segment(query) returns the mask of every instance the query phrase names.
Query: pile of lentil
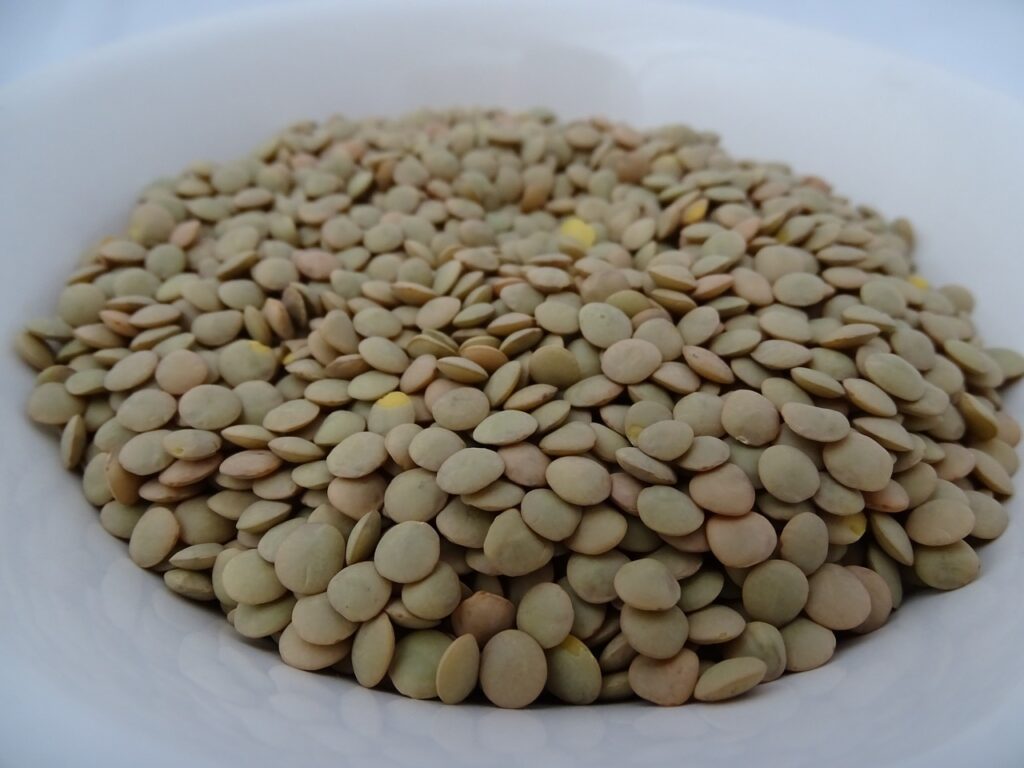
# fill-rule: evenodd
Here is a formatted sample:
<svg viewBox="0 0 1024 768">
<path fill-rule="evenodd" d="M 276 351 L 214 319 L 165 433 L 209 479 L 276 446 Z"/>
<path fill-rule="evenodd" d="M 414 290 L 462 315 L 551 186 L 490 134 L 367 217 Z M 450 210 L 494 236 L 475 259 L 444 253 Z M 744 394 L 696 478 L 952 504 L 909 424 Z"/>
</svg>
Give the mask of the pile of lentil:
<svg viewBox="0 0 1024 768">
<path fill-rule="evenodd" d="M 336 118 L 293 125 L 236 163 L 198 163 L 145 189 L 123 233 L 91 247 L 59 297 L 55 315 L 30 322 L 16 342 L 21 356 L 39 372 L 27 407 L 32 420 L 59 432 L 62 464 L 82 471 L 84 492 L 108 532 L 127 541 L 130 558 L 186 598 L 218 604 L 240 635 L 274 640 L 284 663 L 306 670 L 331 669 L 414 698 L 459 702 L 479 691 L 496 706 L 522 708 L 543 695 L 575 705 L 639 697 L 661 705 L 728 699 L 785 673 L 814 669 L 830 660 L 839 637 L 878 630 L 910 589 L 964 587 L 980 572 L 975 546 L 1004 532 L 1020 427 L 1002 408 L 999 387 L 1024 373 L 1021 354 L 983 345 L 970 318 L 974 298 L 961 286 L 933 288 L 913 271 L 911 226 L 840 198 L 819 178 L 797 175 L 784 165 L 735 160 L 712 135 L 677 124 L 643 131 L 602 119 L 561 123 L 544 110 L 521 114 L 486 111 L 421 112 L 398 120 Z"/>
</svg>

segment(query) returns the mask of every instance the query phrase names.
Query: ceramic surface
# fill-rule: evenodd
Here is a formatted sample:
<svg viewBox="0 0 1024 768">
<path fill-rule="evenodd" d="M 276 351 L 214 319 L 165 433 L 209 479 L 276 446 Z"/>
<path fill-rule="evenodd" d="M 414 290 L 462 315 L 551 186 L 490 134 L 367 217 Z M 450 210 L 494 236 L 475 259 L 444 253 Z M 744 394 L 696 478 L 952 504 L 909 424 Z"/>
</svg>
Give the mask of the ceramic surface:
<svg viewBox="0 0 1024 768">
<path fill-rule="evenodd" d="M 798 170 L 826 177 L 851 198 L 912 219 L 920 235 L 919 265 L 926 277 L 969 284 L 982 303 L 976 318 L 990 343 L 1021 345 L 1020 173 L 1024 167 L 1024 108 L 1013 101 L 909 61 L 797 28 L 678 4 L 501 2 L 422 4 L 391 0 L 287 8 L 204 23 L 109 49 L 0 91 L 0 333 L 8 341 L 21 317 L 48 312 L 83 246 L 123 225 L 134 194 L 148 181 L 197 158 L 229 159 L 291 120 L 333 113 L 390 114 L 425 105 L 553 106 L 565 116 L 603 114 L 645 125 L 678 120 L 720 131 L 728 148 L 743 156 L 787 160 Z M 914 599 L 877 634 L 845 644 L 833 662 L 818 671 L 785 678 L 736 703 L 665 709 L 633 704 L 574 709 L 559 706 L 520 712 L 412 701 L 286 667 L 266 648 L 242 641 L 218 615 L 177 598 L 127 559 L 125 546 L 104 533 L 72 476 L 59 469 L 56 446 L 22 416 L 32 376 L 9 353 L 0 369 L 0 764 L 7 766 L 421 766 L 540 765 L 637 766 L 869 766 L 1020 765 L 1024 742 L 1019 713 L 1024 701 L 1024 616 L 1019 607 L 1024 539 L 1021 501 L 1012 502 L 1012 526 L 1001 540 L 983 549 L 983 578 L 960 592 Z M 1020 419 L 1021 392 L 1008 400 Z"/>
</svg>

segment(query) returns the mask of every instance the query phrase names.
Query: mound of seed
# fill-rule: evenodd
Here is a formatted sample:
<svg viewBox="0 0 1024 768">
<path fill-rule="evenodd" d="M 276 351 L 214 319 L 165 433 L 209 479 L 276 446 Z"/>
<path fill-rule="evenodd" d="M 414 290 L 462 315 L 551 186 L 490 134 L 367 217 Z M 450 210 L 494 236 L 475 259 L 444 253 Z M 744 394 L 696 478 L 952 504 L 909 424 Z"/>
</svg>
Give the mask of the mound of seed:
<svg viewBox="0 0 1024 768">
<path fill-rule="evenodd" d="M 330 669 L 414 698 L 456 703 L 475 696 L 502 707 L 525 707 L 543 696 L 573 704 L 639 698 L 661 705 L 729 699 L 788 672 L 807 671 L 828 662 L 842 636 L 876 631 L 913 589 L 957 589 L 977 578 L 979 545 L 1003 533 L 1021 429 L 1003 409 L 999 388 L 1024 373 L 1021 354 L 984 345 L 970 317 L 975 299 L 961 286 L 932 287 L 913 271 L 911 226 L 839 198 L 822 179 L 728 157 L 713 135 L 675 124 L 646 132 L 601 119 L 559 124 L 551 114 L 455 111 L 359 122 L 341 118 L 293 125 L 235 163 L 199 163 L 144 190 L 123 232 L 89 248 L 59 297 L 54 315 L 30 321 L 15 346 L 39 375 L 27 406 L 31 419 L 58 433 L 63 466 L 81 472 L 84 494 L 139 566 L 159 572 L 171 591 L 218 605 L 241 636 L 273 639 L 285 663 L 304 670 Z"/>
</svg>

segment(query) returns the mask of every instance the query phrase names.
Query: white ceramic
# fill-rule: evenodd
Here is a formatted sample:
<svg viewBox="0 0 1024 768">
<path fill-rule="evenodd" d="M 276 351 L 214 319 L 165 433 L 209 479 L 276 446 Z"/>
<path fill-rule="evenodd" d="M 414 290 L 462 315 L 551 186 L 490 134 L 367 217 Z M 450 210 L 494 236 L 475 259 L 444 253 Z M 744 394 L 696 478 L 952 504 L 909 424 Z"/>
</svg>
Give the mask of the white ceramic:
<svg viewBox="0 0 1024 768">
<path fill-rule="evenodd" d="M 9 340 L 19 318 L 49 310 L 81 247 L 122 225 L 134 192 L 150 179 L 200 157 L 228 159 L 290 120 L 333 112 L 392 113 L 427 104 L 551 105 L 566 115 L 601 113 L 643 124 L 682 120 L 720 131 L 730 149 L 819 174 L 855 199 L 913 219 L 920 235 L 920 268 L 929 278 L 962 280 L 983 300 L 977 319 L 991 343 L 1021 344 L 1020 178 L 1024 165 L 1024 110 L 1018 103 L 910 62 L 797 28 L 678 4 L 505 2 L 422 4 L 389 0 L 284 9 L 212 21 L 107 50 L 0 91 L 0 257 L 3 267 L 0 333 Z M 72 478 L 58 468 L 55 443 L 27 424 L 21 412 L 32 378 L 11 356 L 0 367 L 0 483 L 0 764 L 7 766 L 480 766 L 484 765 L 787 766 L 1018 766 L 1024 762 L 1020 709 L 1024 704 L 1024 615 L 1019 608 L 1024 522 L 1016 519 L 1003 539 L 983 549 L 983 578 L 960 592 L 912 600 L 877 634 L 846 644 L 833 662 L 818 671 L 785 678 L 734 704 L 666 709 L 637 705 L 507 711 L 413 701 L 285 667 L 267 649 L 241 641 L 221 618 L 177 598 L 127 560 L 124 544 L 105 535 Z M 1010 399 L 1020 416 L 1020 392 Z"/>
</svg>

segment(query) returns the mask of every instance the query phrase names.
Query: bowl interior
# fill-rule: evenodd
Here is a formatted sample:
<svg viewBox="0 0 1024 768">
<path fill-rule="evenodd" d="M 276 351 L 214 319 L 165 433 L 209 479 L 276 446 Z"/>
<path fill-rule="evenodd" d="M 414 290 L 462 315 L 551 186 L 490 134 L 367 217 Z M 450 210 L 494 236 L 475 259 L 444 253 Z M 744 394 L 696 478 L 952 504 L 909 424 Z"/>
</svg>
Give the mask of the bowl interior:
<svg viewBox="0 0 1024 768">
<path fill-rule="evenodd" d="M 814 32 L 708 9 L 665 4 L 515 2 L 419 4 L 390 0 L 287 8 L 218 20 L 120 46 L 0 91 L 0 231 L 5 232 L 0 327 L 7 340 L 24 318 L 49 313 L 65 276 L 86 244 L 121 227 L 134 195 L 146 182 L 198 158 L 228 159 L 289 121 L 333 113 L 392 114 L 428 105 L 551 106 L 563 116 L 603 114 L 644 126 L 677 121 L 717 130 L 735 154 L 788 161 L 800 171 L 821 175 L 854 200 L 912 219 L 919 236 L 919 267 L 934 282 L 964 282 L 980 300 L 975 319 L 991 344 L 1019 344 L 1021 264 L 1016 229 L 1024 109 L 1015 102 L 916 64 Z M 73 477 L 59 470 L 55 443 L 27 423 L 22 411 L 32 376 L 11 356 L 0 370 L 3 418 L 0 527 L 0 689 L 15 693 L 0 722 L 0 736 L 14 765 L 51 764 L 74 754 L 117 765 L 144 759 L 151 765 L 279 764 L 301 754 L 306 764 L 445 765 L 579 763 L 655 765 L 684 758 L 702 765 L 728 765 L 755 754 L 770 765 L 852 765 L 933 764 L 985 750 L 987 765 L 1008 765 L 1024 748 L 1020 728 L 1005 729 L 1024 700 L 1024 656 L 1016 652 L 1024 617 L 1011 606 L 1023 573 L 1024 527 L 1015 520 L 1005 536 L 982 550 L 983 577 L 963 591 L 912 600 L 877 634 L 846 644 L 826 668 L 776 681 L 735 704 L 664 709 L 632 704 L 575 709 L 552 707 L 522 712 L 418 702 L 287 668 L 264 648 L 241 641 L 220 617 L 168 594 L 158 578 L 131 565 L 123 545 L 104 533 Z M 1021 393 L 1012 393 L 1009 407 L 1020 415 Z M 58 739 L 42 723 L 61 721 Z"/>
</svg>

